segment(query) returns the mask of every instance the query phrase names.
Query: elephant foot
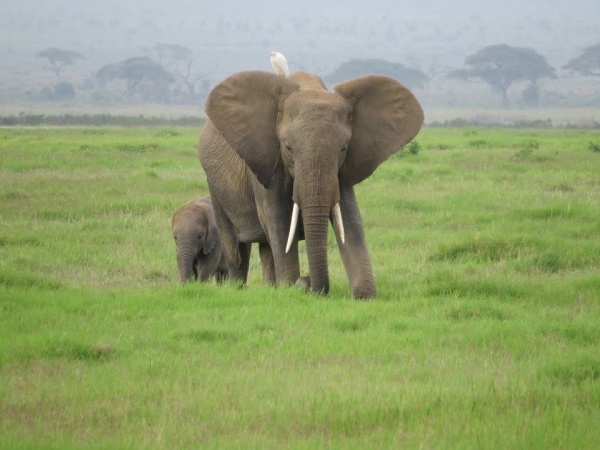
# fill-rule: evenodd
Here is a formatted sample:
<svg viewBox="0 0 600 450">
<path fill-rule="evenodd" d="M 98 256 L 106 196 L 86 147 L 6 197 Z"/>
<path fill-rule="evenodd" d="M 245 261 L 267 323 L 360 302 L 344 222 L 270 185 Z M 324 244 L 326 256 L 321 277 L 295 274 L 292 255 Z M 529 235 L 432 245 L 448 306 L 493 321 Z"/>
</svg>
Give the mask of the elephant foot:
<svg viewBox="0 0 600 450">
<path fill-rule="evenodd" d="M 377 294 L 377 290 L 376 290 L 375 286 L 372 285 L 368 286 L 357 286 L 352 288 L 352 294 L 354 298 L 361 300 L 366 300 L 376 298 Z"/>
<path fill-rule="evenodd" d="M 352 288 L 352 296 L 357 299 L 361 300 L 365 300 L 372 299 L 377 297 L 377 292 L 376 288 L 373 284 L 369 283 L 361 286 L 356 286 Z M 309 276 L 297 278 L 297 280 L 294 285 L 301 288 L 306 292 L 310 291 L 311 284 Z"/>
<path fill-rule="evenodd" d="M 308 291 L 310 288 L 310 278 L 311 277 L 307 276 L 298 278 L 294 285 L 301 288 L 305 291 Z"/>
<path fill-rule="evenodd" d="M 306 292 L 310 292 L 316 295 L 327 295 L 329 291 L 329 284 L 328 284 L 318 291 L 313 290 L 311 286 L 311 280 L 309 275 L 305 277 L 301 277 L 296 280 L 295 286 L 302 288 Z"/>
</svg>

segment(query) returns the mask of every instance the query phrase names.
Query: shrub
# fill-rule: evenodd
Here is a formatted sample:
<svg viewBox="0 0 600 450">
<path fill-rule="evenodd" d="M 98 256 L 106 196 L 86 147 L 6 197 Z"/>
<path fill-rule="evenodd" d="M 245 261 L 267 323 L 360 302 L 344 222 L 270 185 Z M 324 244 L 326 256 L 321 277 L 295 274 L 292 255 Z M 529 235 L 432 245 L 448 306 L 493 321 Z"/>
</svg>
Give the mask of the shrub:
<svg viewBox="0 0 600 450">
<path fill-rule="evenodd" d="M 532 142 L 527 142 L 523 144 L 520 150 L 514 155 L 516 158 L 523 159 L 527 159 L 532 154 L 534 150 L 538 150 L 539 148 L 539 142 L 535 141 L 530 141 Z"/>
<path fill-rule="evenodd" d="M 600 152 L 600 144 L 594 143 L 595 142 L 590 142 L 588 148 L 588 150 L 595 152 Z"/>
<path fill-rule="evenodd" d="M 67 82 L 58 82 L 54 87 L 54 94 L 56 98 L 75 98 L 75 90 L 72 84 Z"/>
<path fill-rule="evenodd" d="M 419 152 L 421 148 L 420 144 L 416 141 L 413 140 L 407 145 L 401 148 L 395 155 L 395 157 L 401 158 L 405 157 L 409 155 L 417 155 Z"/>
<path fill-rule="evenodd" d="M 483 139 L 476 139 L 468 142 L 470 146 L 478 149 L 481 148 L 489 146 L 489 144 L 487 140 Z"/>
<path fill-rule="evenodd" d="M 417 155 L 419 152 L 421 148 L 420 144 L 416 140 L 412 140 L 408 146 L 408 152 L 414 155 Z"/>
</svg>

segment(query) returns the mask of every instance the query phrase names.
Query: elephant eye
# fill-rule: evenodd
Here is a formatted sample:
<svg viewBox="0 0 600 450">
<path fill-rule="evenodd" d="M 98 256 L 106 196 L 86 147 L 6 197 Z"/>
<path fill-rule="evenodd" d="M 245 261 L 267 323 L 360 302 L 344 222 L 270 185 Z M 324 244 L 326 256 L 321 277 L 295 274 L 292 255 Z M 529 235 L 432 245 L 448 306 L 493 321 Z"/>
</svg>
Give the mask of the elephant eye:
<svg viewBox="0 0 600 450">
<path fill-rule="evenodd" d="M 347 149 L 348 148 L 347 145 L 343 147 L 341 151 L 341 153 L 344 153 Z"/>
<path fill-rule="evenodd" d="M 286 146 L 286 149 L 290 152 L 292 152 L 292 150 L 290 146 Z"/>
</svg>

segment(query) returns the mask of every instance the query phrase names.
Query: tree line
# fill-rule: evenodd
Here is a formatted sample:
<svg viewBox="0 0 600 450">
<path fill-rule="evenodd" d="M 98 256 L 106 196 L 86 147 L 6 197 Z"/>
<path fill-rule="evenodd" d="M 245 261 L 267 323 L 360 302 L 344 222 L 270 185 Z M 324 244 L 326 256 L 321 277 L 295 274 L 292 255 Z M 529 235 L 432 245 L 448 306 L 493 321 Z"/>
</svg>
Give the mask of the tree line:
<svg viewBox="0 0 600 450">
<path fill-rule="evenodd" d="M 171 87 L 178 78 L 184 87 L 178 98 L 184 103 L 196 103 L 204 95 L 208 93 L 209 85 L 205 81 L 206 73 L 192 73 L 193 57 L 192 52 L 189 48 L 175 44 L 163 44 L 157 43 L 153 47 L 146 49 L 146 53 L 151 55 L 132 57 L 116 63 L 107 64 L 98 69 L 93 80 L 96 85 L 105 89 L 113 85 L 117 85 L 116 89 L 121 89 L 118 96 L 119 100 L 126 100 L 140 95 L 146 100 L 165 102 L 172 96 Z M 54 73 L 57 79 L 57 83 L 54 87 L 54 94 L 60 98 L 76 96 L 73 85 L 63 80 L 61 76 L 64 67 L 73 65 L 85 57 L 79 53 L 55 48 L 49 48 L 37 54 L 37 57 L 46 59 L 46 67 Z"/>
<path fill-rule="evenodd" d="M 427 68 L 423 69 L 416 59 L 412 61 L 412 67 L 379 59 L 357 59 L 345 62 L 324 78 L 327 83 L 336 83 L 367 74 L 378 74 L 396 79 L 412 89 L 425 87 L 433 78 L 445 72 L 448 78 L 467 81 L 479 81 L 487 83 L 501 98 L 503 107 L 509 106 L 508 89 L 517 82 L 528 82 L 527 87 L 522 91 L 523 100 L 530 105 L 538 105 L 540 98 L 540 82 L 557 78 L 556 69 L 547 62 L 546 58 L 531 48 L 510 46 L 505 43 L 485 47 L 466 58 L 462 69 L 444 70 L 433 58 Z M 118 84 L 121 90 L 119 96 L 122 101 L 140 95 L 145 99 L 161 102 L 167 101 L 172 95 L 171 88 L 175 81 L 179 80 L 184 89 L 179 91 L 179 97 L 185 103 L 197 103 L 208 94 L 210 85 L 206 79 L 207 74 L 192 73 L 193 55 L 189 48 L 175 44 L 156 44 L 146 51 L 150 56 L 131 57 L 120 62 L 105 65 L 96 72 L 95 81 L 102 88 Z M 64 68 L 75 64 L 85 57 L 79 53 L 50 47 L 36 55 L 46 60 L 48 69 L 58 78 L 54 90 L 58 97 L 75 97 L 73 85 L 61 79 Z M 600 77 L 600 43 L 583 49 L 583 53 L 564 64 L 562 69 L 578 75 Z"/>
</svg>

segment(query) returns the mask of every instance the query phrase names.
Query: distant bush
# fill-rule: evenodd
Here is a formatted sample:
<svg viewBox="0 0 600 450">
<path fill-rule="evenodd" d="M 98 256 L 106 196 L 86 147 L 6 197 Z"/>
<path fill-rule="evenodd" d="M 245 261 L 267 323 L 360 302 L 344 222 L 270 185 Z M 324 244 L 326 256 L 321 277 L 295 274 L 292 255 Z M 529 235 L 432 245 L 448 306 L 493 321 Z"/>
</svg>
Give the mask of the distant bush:
<svg viewBox="0 0 600 450">
<path fill-rule="evenodd" d="M 600 122 L 595 121 L 585 122 L 574 124 L 570 123 L 559 125 L 554 125 L 551 119 L 521 120 L 516 120 L 508 123 L 502 122 L 496 122 L 474 119 L 455 118 L 447 120 L 431 122 L 423 125 L 424 127 L 435 128 L 458 128 L 485 127 L 513 128 L 518 129 L 525 129 L 529 128 L 536 129 L 583 129 L 600 130 Z M 472 134 L 476 135 L 475 130 L 465 130 L 465 137 Z"/>
<path fill-rule="evenodd" d="M 396 153 L 396 156 L 401 158 L 402 157 L 410 155 L 417 155 L 421 149 L 421 147 L 417 140 L 413 140 L 406 146 L 400 149 L 401 150 Z"/>
<path fill-rule="evenodd" d="M 202 127 L 207 119 L 194 116 L 189 116 L 177 118 L 151 117 L 147 117 L 143 115 L 135 116 L 102 114 L 88 115 L 72 115 L 68 114 L 62 115 L 51 115 L 21 114 L 17 116 L 0 116 L 0 126 L 107 126 L 130 127 L 146 126 L 150 127 L 169 126 L 196 127 Z"/>
<path fill-rule="evenodd" d="M 54 87 L 54 95 L 56 99 L 69 98 L 75 98 L 75 90 L 72 84 L 67 82 L 58 82 Z"/>
<path fill-rule="evenodd" d="M 473 139 L 475 140 L 471 140 L 468 142 L 469 146 L 479 149 L 480 148 L 488 147 L 489 146 L 489 142 L 487 140 L 483 139 Z"/>
<path fill-rule="evenodd" d="M 148 150 L 155 150 L 159 148 L 159 146 L 157 143 L 141 144 L 133 144 L 128 143 L 124 144 L 118 144 L 114 147 L 121 151 L 136 152 L 144 152 Z"/>
<path fill-rule="evenodd" d="M 36 97 L 40 100 L 54 100 L 54 90 L 49 87 L 44 87 L 44 88 L 40 90 Z"/>
<path fill-rule="evenodd" d="M 408 146 L 408 152 L 414 155 L 417 155 L 419 152 L 421 148 L 420 144 L 415 140 L 413 140 Z"/>
<path fill-rule="evenodd" d="M 456 128 L 485 127 L 496 127 L 522 129 L 523 128 L 539 128 L 543 129 L 564 128 L 569 128 L 569 126 L 562 127 L 558 126 L 554 126 L 551 119 L 523 120 L 516 120 L 510 123 L 490 122 L 473 119 L 456 118 L 441 122 L 437 121 L 425 125 L 426 127 L 437 128 L 443 128 L 447 127 Z M 589 128 L 594 129 L 600 128 L 600 124 L 595 123 L 589 126 L 585 125 L 579 126 L 572 127 L 585 129 Z M 476 134 L 473 130 L 471 133 Z"/>
<path fill-rule="evenodd" d="M 527 159 L 533 152 L 534 151 L 539 149 L 539 142 L 535 141 L 530 141 L 532 142 L 527 142 L 522 145 L 521 148 L 514 156 L 519 159 Z"/>
<path fill-rule="evenodd" d="M 594 143 L 595 142 L 590 142 L 588 148 L 588 150 L 595 152 L 600 152 L 600 144 Z"/>
<path fill-rule="evenodd" d="M 179 136 L 180 134 L 178 131 L 170 129 L 164 129 L 157 133 L 156 136 L 163 137 L 170 137 Z"/>
</svg>

